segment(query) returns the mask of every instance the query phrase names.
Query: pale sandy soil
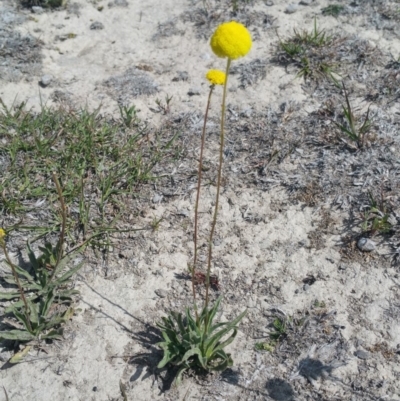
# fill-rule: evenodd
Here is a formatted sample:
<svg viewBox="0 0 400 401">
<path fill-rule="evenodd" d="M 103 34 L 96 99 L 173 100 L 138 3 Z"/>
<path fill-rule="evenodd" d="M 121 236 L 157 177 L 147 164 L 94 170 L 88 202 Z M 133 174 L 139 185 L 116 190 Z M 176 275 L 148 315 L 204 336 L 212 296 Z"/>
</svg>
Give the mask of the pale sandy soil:
<svg viewBox="0 0 400 401">
<path fill-rule="evenodd" d="M 155 369 L 161 355 L 154 345 L 158 334 L 153 325 L 170 309 L 180 310 L 190 302 L 189 281 L 182 279 L 193 254 L 192 230 L 195 181 L 185 172 L 195 169 L 199 138 L 208 89 L 204 76 L 208 68 L 224 68 L 224 62 L 213 55 L 207 42 L 217 24 L 229 18 L 229 3 L 224 1 L 154 0 L 111 3 L 79 0 L 63 9 L 33 14 L 30 9 L 18 8 L 9 0 L 0 3 L 0 23 L 5 27 L 2 36 L 20 33 L 22 37 L 31 36 L 42 43 L 36 51 L 42 57 L 20 69 L 13 68 L 13 56 L 7 56 L 0 72 L 0 96 L 7 105 L 24 100 L 36 110 L 41 102 L 55 106 L 61 101 L 75 107 L 102 107 L 102 112 L 116 114 L 119 104 L 136 104 L 140 117 L 156 127 L 171 121 L 179 128 L 178 116 L 189 116 L 182 125 L 183 141 L 190 155 L 172 171 L 164 171 L 177 177 L 173 196 L 167 196 L 168 183 L 161 183 L 141 206 L 144 212 L 135 223 L 139 227 L 158 217 L 164 217 L 157 232 L 117 238 L 115 251 L 106 262 L 94 260 L 89 253 L 86 265 L 79 275 L 76 286 L 81 292 L 79 312 L 66 327 L 64 341 L 48 346 L 46 352 L 32 352 L 26 362 L 0 371 L 0 382 L 7 390 L 10 401 L 123 400 L 120 385 L 126 386 L 127 399 L 137 401 L 160 400 L 400 400 L 400 284 L 398 259 L 386 256 L 398 247 L 400 216 L 400 180 L 399 99 L 373 103 L 374 114 L 382 119 L 378 135 L 388 140 L 385 164 L 369 153 L 364 159 L 346 150 L 329 159 L 329 146 L 314 149 L 304 121 L 316 119 L 311 114 L 328 99 L 338 99 L 338 94 L 327 84 L 320 90 L 296 78 L 296 70 L 273 61 L 278 40 L 292 35 L 294 29 L 312 29 L 314 15 L 326 31 L 364 41 L 369 47 L 365 55 L 367 70 L 354 66 L 348 84 L 358 105 L 365 109 L 368 105 L 364 95 L 392 55 L 395 60 L 400 56 L 400 20 L 388 21 L 378 18 L 380 7 L 400 7 L 399 2 L 366 2 L 358 6 L 342 1 L 348 12 L 337 18 L 322 15 L 320 10 L 332 2 L 316 0 L 309 5 L 300 5 L 294 14 L 286 14 L 287 1 L 239 3 L 241 11 L 235 18 L 246 22 L 255 39 L 249 56 L 235 66 L 252 64 L 241 78 L 250 76 L 250 84 L 241 87 L 240 68 L 230 81 L 227 136 L 231 156 L 227 157 L 220 218 L 215 249 L 215 270 L 225 297 L 221 319 L 230 318 L 248 307 L 238 338 L 230 347 L 235 363 L 233 368 L 221 375 L 204 378 L 187 377 L 179 388 L 170 387 L 170 373 Z M 316 195 L 297 191 L 296 183 L 305 182 L 328 163 L 339 178 L 352 172 L 352 164 L 370 163 L 372 174 L 363 171 L 355 177 L 362 181 L 384 174 L 392 186 L 394 238 L 376 237 L 377 249 L 365 254 L 355 246 L 362 229 L 352 219 L 358 207 L 352 178 L 340 184 L 330 176 L 321 185 L 331 188 Z M 256 342 L 267 341 L 274 317 L 285 315 L 308 323 L 291 327 L 289 337 L 273 352 L 255 351 Z M 216 161 L 219 92 L 215 95 L 210 117 L 207 157 L 212 166 Z M 259 175 L 253 166 L 275 146 L 285 151 L 288 142 L 294 148 L 278 163 Z M 205 186 L 200 234 L 205 243 L 215 187 Z M 162 99 L 173 95 L 170 115 L 158 114 L 155 99 Z M 38 83 L 43 75 L 52 75 L 51 84 L 42 88 Z M 94 30 L 89 27 L 98 20 L 105 29 Z M 0 355 L 4 362 L 12 355 L 5 348 Z M 174 80 L 183 70 L 188 80 Z M 154 194 L 163 195 L 158 202 L 152 202 Z M 383 54 L 369 58 L 374 49 Z M 377 185 L 373 178 L 368 185 Z"/>
</svg>

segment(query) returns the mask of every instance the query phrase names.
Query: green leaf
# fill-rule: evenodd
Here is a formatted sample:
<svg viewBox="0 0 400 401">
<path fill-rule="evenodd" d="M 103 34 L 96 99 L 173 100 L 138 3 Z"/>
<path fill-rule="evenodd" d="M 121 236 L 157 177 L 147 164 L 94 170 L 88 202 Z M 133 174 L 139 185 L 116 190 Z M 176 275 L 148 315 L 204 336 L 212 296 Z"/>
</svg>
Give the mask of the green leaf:
<svg viewBox="0 0 400 401">
<path fill-rule="evenodd" d="M 178 371 L 174 381 L 176 385 L 178 385 L 182 382 L 182 378 L 183 374 L 187 369 L 187 367 L 186 366 L 182 366 Z"/>
<path fill-rule="evenodd" d="M 73 259 L 85 249 L 85 246 L 83 245 L 76 250 L 70 254 L 69 254 L 60 260 L 59 264 L 55 267 L 54 277 L 56 277 L 58 273 L 60 273 L 71 260 Z M 76 271 L 82 266 L 83 262 L 82 263 L 77 265 L 79 267 Z"/>
<path fill-rule="evenodd" d="M 56 303 L 59 304 L 64 302 L 58 302 L 61 300 L 71 300 L 72 296 L 81 293 L 77 290 L 73 289 L 69 290 L 61 291 L 58 292 L 56 297 L 57 301 Z"/>
<path fill-rule="evenodd" d="M 58 278 L 54 281 L 54 284 L 59 285 L 63 284 L 66 281 L 73 275 L 83 266 L 84 262 L 83 260 L 82 262 L 77 265 L 73 268 L 66 272 L 65 274 Z"/>
<path fill-rule="evenodd" d="M 21 308 L 25 306 L 23 301 L 22 300 L 18 300 L 20 301 L 15 302 L 6 308 L 5 307 L 4 313 L 8 314 L 6 313 L 14 312 L 15 309 Z M 36 295 L 26 299 L 28 300 L 26 301 L 33 301 L 37 300 L 38 296 Z"/>
<path fill-rule="evenodd" d="M 17 298 L 21 297 L 19 292 L 0 292 L 0 300 L 9 300 Z"/>
<path fill-rule="evenodd" d="M 173 355 L 171 355 L 165 348 L 164 350 L 164 354 L 163 358 L 157 366 L 158 369 L 160 369 L 164 367 L 173 359 Z"/>
<path fill-rule="evenodd" d="M 34 324 L 39 324 L 39 305 L 30 301 L 31 300 L 27 300 L 28 305 L 30 313 L 30 322 Z"/>
<path fill-rule="evenodd" d="M 208 328 L 211 327 L 213 320 L 218 310 L 222 299 L 222 295 L 220 296 L 219 296 L 214 305 L 208 313 L 207 324 L 207 331 L 208 333 Z"/>
<path fill-rule="evenodd" d="M 34 280 L 34 279 L 28 272 L 17 265 L 13 265 L 14 268 L 17 273 L 21 276 L 25 277 L 28 281 L 33 282 Z M 7 263 L 8 265 L 8 262 Z"/>
<path fill-rule="evenodd" d="M 185 362 L 191 357 L 195 355 L 199 356 L 198 357 L 198 359 L 201 365 L 204 369 L 207 369 L 205 361 L 199 348 L 195 348 L 188 350 L 185 354 L 182 359 L 182 363 Z"/>
<path fill-rule="evenodd" d="M 29 324 L 27 316 L 26 317 L 25 313 L 24 313 L 17 309 L 16 308 L 13 312 L 14 316 L 24 325 L 25 329 L 29 332 Z"/>
<path fill-rule="evenodd" d="M 42 339 L 62 339 L 62 336 L 63 332 L 61 328 L 56 330 L 51 330 L 51 331 L 41 336 Z"/>
<path fill-rule="evenodd" d="M 33 251 L 32 251 L 30 242 L 28 239 L 27 244 L 27 251 L 29 259 L 36 274 L 39 268 L 39 264 L 37 259 Z"/>
<path fill-rule="evenodd" d="M 233 333 L 226 340 L 219 344 L 213 349 L 213 353 L 223 349 L 231 343 L 232 343 L 235 338 L 237 334 L 237 330 L 235 329 L 233 329 Z"/>
<path fill-rule="evenodd" d="M 0 339 L 4 340 L 8 340 L 23 341 L 23 342 L 28 341 L 35 339 L 35 336 L 28 332 L 29 331 L 17 330 L 11 330 L 7 331 L 1 331 L 0 334 Z"/>
<path fill-rule="evenodd" d="M 53 290 L 51 290 L 46 294 L 46 298 L 44 299 L 42 298 L 40 302 L 41 304 L 41 315 L 44 317 L 46 317 L 53 303 L 54 299 L 54 295 Z"/>
<path fill-rule="evenodd" d="M 245 315 L 247 311 L 246 309 L 244 312 L 243 312 L 231 322 L 228 322 L 228 323 L 225 328 L 221 330 L 216 333 L 207 341 L 206 348 L 206 355 L 208 355 L 210 351 L 209 352 L 210 348 L 211 350 L 215 348 L 216 344 L 220 341 L 222 337 L 232 330 L 237 330 L 236 326 Z"/>
</svg>

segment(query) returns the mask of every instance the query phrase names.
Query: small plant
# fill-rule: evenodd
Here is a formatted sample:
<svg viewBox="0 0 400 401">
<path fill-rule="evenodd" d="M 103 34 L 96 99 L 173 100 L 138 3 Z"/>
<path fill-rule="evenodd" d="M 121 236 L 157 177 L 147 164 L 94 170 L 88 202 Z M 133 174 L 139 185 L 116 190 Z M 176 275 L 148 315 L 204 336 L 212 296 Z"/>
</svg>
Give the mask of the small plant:
<svg viewBox="0 0 400 401">
<path fill-rule="evenodd" d="M 333 121 L 335 125 L 339 128 L 341 132 L 347 136 L 355 145 L 355 146 L 345 140 L 346 144 L 354 149 L 362 149 L 366 144 L 367 138 L 370 132 L 371 128 L 371 121 L 369 117 L 370 108 L 368 108 L 366 115 L 362 123 L 359 123 L 358 119 L 355 115 L 353 111 L 351 106 L 346 88 L 343 83 L 343 88 L 346 104 L 342 106 L 345 121 L 344 124 Z"/>
<path fill-rule="evenodd" d="M 277 341 L 287 335 L 287 321 L 283 318 L 276 317 L 273 322 L 273 325 L 274 331 L 270 333 L 270 338 L 275 341 Z"/>
<path fill-rule="evenodd" d="M 230 354 L 225 352 L 224 348 L 234 340 L 237 334 L 237 326 L 246 313 L 244 312 L 231 322 L 225 322 L 214 324 L 213 322 L 222 298 L 220 296 L 210 310 L 205 306 L 198 318 L 192 316 L 189 308 L 186 308 L 185 319 L 181 313 L 171 312 L 167 318 L 162 318 L 163 322 L 158 324 L 161 329 L 164 341 L 157 344 L 164 350 L 164 356 L 157 368 L 162 368 L 169 363 L 179 368 L 175 381 L 178 385 L 182 379 L 182 374 L 189 369 L 206 372 L 213 371 L 222 371 L 231 366 L 233 362 Z"/>
<path fill-rule="evenodd" d="M 0 332 L 0 340 L 12 340 L 22 342 L 29 342 L 33 340 L 52 339 L 60 339 L 62 335 L 62 325 L 74 315 L 74 309 L 71 305 L 73 295 L 79 293 L 72 288 L 71 278 L 81 267 L 83 262 L 70 268 L 66 268 L 71 261 L 84 248 L 79 248 L 68 256 L 63 255 L 66 218 L 66 210 L 61 188 L 57 176 L 53 173 L 53 179 L 55 183 L 61 204 L 62 223 L 58 243 L 54 248 L 51 244 L 46 244 L 45 247 L 38 247 L 43 252 L 39 257 L 35 256 L 28 241 L 28 253 L 31 264 L 31 272 L 18 266 L 13 263 L 8 253 L 6 243 L 6 232 L 0 228 L 0 246 L 4 253 L 8 265 L 13 274 L 4 278 L 6 282 L 17 287 L 16 291 L 0 293 L 0 300 L 12 300 L 20 298 L 5 309 L 6 314 L 11 313 L 15 319 L 5 321 L 12 329 Z M 11 360 L 11 362 L 19 362 L 25 354 L 24 350 Z"/>
<path fill-rule="evenodd" d="M 365 211 L 363 217 L 363 223 L 362 228 L 364 232 L 368 232 L 371 236 L 377 233 L 388 234 L 392 229 L 392 225 L 389 221 L 390 215 L 388 208 L 384 200 L 383 196 L 383 192 L 381 191 L 380 199 L 378 203 L 370 191 L 368 195 L 369 199 L 369 203 L 368 210 Z"/>
<path fill-rule="evenodd" d="M 161 221 L 162 223 L 163 217 L 159 218 L 158 219 L 155 215 L 150 223 L 150 224 L 152 231 L 157 231 L 159 228 Z"/>
<path fill-rule="evenodd" d="M 295 34 L 292 42 L 307 46 L 320 47 L 329 45 L 332 41 L 332 37 L 329 35 L 323 30 L 318 29 L 317 24 L 316 17 L 314 20 L 314 25 L 313 30 L 310 31 L 304 30 L 300 32 L 295 30 L 294 31 Z"/>
<path fill-rule="evenodd" d="M 138 124 L 138 119 L 136 107 L 134 105 L 130 107 L 124 106 L 119 106 L 120 115 L 122 120 L 127 128 L 130 128 Z"/>
<path fill-rule="evenodd" d="M 325 31 L 318 28 L 316 19 L 314 19 L 314 28 L 310 31 L 305 30 L 301 31 L 294 30 L 294 36 L 286 40 L 279 40 L 279 49 L 281 50 L 280 59 L 287 64 L 294 64 L 298 70 L 297 76 L 306 79 L 319 80 L 327 78 L 331 80 L 336 85 L 338 85 L 334 64 L 332 64 L 332 55 L 329 50 L 334 41 L 332 36 L 328 35 Z"/>
<path fill-rule="evenodd" d="M 325 301 L 323 301 L 315 300 L 313 304 L 313 307 L 316 308 L 325 308 L 326 306 L 326 305 Z"/>
<path fill-rule="evenodd" d="M 158 111 L 165 115 L 170 113 L 170 104 L 173 97 L 174 96 L 170 96 L 166 95 L 165 100 L 165 102 L 159 99 L 156 99 L 155 101 L 158 107 Z"/>
<path fill-rule="evenodd" d="M 344 11 L 345 7 L 337 4 L 333 4 L 326 7 L 325 7 L 321 10 L 323 15 L 330 16 L 338 17 L 340 13 L 341 14 Z"/>
<path fill-rule="evenodd" d="M 222 297 L 218 298 L 213 307 L 209 308 L 210 296 L 209 291 L 211 283 L 212 246 L 217 220 L 222 177 L 225 132 L 224 131 L 227 85 L 231 61 L 247 54 L 251 47 L 252 41 L 250 34 L 242 24 L 233 21 L 219 25 L 211 39 L 211 46 L 213 51 L 218 57 L 227 58 L 226 71 L 210 70 L 206 76 L 211 84 L 204 121 L 200 151 L 197 194 L 195 204 L 194 247 L 194 263 L 189 269 L 191 273 L 194 311 L 194 317 L 191 313 L 190 308 L 186 308 L 185 320 L 181 313 L 170 311 L 168 317 L 164 317 L 159 325 L 164 341 L 158 344 L 164 350 L 164 356 L 158 366 L 160 369 L 169 363 L 178 367 L 178 372 L 174 382 L 179 383 L 184 372 L 189 369 L 206 372 L 213 371 L 221 371 L 234 364 L 230 355 L 225 352 L 225 347 L 231 343 L 236 336 L 239 323 L 245 315 L 246 310 L 233 320 L 229 322 L 212 323 L 218 311 Z M 197 270 L 197 236 L 198 212 L 203 166 L 203 155 L 207 117 L 212 93 L 215 85 L 223 85 L 219 157 L 219 162 L 217 178 L 215 208 L 213 215 L 208 243 L 208 254 L 207 269 L 205 274 Z M 200 314 L 197 307 L 196 296 L 196 285 L 205 281 L 206 291 L 204 305 Z M 219 290 L 218 277 L 214 283 Z"/>
</svg>

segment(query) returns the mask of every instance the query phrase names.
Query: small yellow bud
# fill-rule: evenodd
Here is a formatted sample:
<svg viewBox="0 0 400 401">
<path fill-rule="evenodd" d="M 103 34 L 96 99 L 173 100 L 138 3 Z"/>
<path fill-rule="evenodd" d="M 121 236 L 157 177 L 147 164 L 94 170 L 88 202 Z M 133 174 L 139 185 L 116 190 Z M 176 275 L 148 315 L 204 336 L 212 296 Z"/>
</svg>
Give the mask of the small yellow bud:
<svg viewBox="0 0 400 401">
<path fill-rule="evenodd" d="M 212 85 L 224 85 L 226 81 L 226 75 L 223 71 L 217 70 L 209 70 L 206 75 L 206 77 Z"/>
</svg>

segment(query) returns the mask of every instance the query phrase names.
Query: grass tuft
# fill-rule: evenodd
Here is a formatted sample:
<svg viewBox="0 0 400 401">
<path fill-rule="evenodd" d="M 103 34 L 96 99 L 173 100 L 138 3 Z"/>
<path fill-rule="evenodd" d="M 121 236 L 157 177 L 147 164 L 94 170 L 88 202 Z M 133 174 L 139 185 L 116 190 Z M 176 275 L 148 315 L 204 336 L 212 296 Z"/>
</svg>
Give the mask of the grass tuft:
<svg viewBox="0 0 400 401">
<path fill-rule="evenodd" d="M 305 30 L 301 31 L 294 30 L 294 36 L 288 39 L 279 41 L 279 48 L 278 59 L 288 65 L 293 64 L 298 70 L 297 76 L 309 80 L 319 81 L 327 79 L 334 83 L 337 87 L 339 85 L 336 76 L 335 64 L 331 61 L 336 58 L 332 56 L 331 51 L 332 46 L 335 41 L 333 37 L 322 30 L 318 28 L 316 19 L 315 18 L 313 30 L 309 31 Z"/>
<path fill-rule="evenodd" d="M 0 212 L 22 218 L 30 213 L 37 214 L 39 209 L 46 217 L 48 230 L 53 231 L 60 223 L 58 212 L 53 206 L 55 199 L 51 178 L 54 171 L 59 177 L 65 202 L 70 212 L 67 223 L 67 237 L 70 233 L 81 234 L 84 239 L 100 230 L 109 231 L 124 212 L 129 212 L 129 204 L 126 200 L 136 196 L 139 185 L 155 178 L 152 174 L 152 168 L 169 155 L 175 136 L 161 140 L 157 133 L 151 133 L 147 126 L 138 119 L 135 107 L 120 107 L 121 118 L 117 120 L 102 116 L 99 111 L 52 109 L 44 107 L 36 114 L 26 110 L 25 103 L 9 108 L 1 102 L 0 117 L 0 163 L 2 174 L 0 181 Z"/>
</svg>

